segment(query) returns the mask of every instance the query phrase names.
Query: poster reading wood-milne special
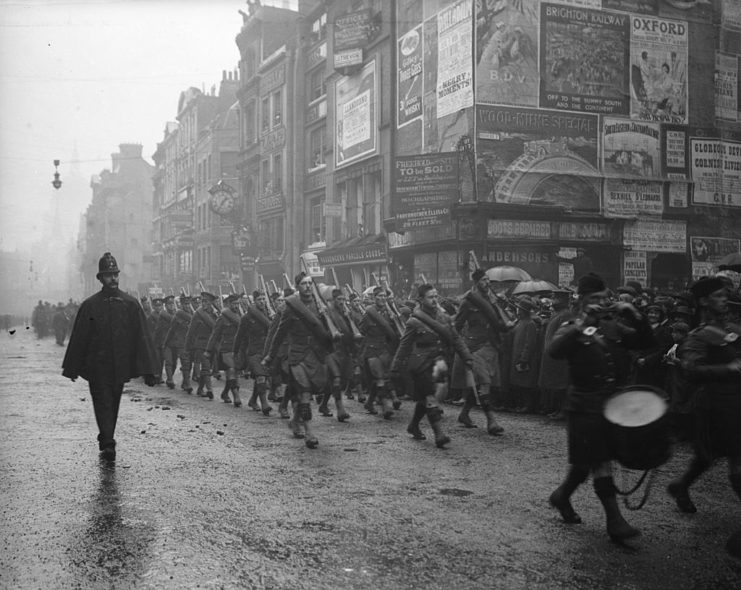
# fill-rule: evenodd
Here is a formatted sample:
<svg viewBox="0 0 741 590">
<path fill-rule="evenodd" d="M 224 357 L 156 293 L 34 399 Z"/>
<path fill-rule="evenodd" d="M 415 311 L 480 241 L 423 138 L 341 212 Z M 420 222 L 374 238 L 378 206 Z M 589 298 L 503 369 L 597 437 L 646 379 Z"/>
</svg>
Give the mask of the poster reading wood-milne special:
<svg viewBox="0 0 741 590">
<path fill-rule="evenodd" d="M 540 107 L 603 114 L 629 114 L 628 86 L 629 78 L 628 72 L 630 16 L 626 13 L 586 9 L 543 2 L 541 6 L 540 51 Z"/>
<path fill-rule="evenodd" d="M 535 204 L 561 206 L 576 211 L 600 211 L 600 174 L 598 168 L 598 116 L 589 114 L 489 105 L 477 105 L 478 196 L 482 200 L 516 204 Z"/>
</svg>

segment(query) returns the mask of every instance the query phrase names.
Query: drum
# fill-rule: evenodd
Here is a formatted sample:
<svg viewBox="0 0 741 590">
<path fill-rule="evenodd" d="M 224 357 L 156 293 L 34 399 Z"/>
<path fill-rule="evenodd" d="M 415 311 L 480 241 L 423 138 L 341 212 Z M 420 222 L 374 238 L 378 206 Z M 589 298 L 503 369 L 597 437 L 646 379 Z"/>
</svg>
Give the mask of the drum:
<svg viewBox="0 0 741 590">
<path fill-rule="evenodd" d="M 604 409 L 604 415 L 610 425 L 610 443 L 613 457 L 628 469 L 642 470 L 653 469 L 663 464 L 669 459 L 671 452 L 670 446 L 669 425 L 667 414 L 668 407 L 661 390 L 648 386 L 637 385 L 622 390 L 607 400 Z"/>
</svg>

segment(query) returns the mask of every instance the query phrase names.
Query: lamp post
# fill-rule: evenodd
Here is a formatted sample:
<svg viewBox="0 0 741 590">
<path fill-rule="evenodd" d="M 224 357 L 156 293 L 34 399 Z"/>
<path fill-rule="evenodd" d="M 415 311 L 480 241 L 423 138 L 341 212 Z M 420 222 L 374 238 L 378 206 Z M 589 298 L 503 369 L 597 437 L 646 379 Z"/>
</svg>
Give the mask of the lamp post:
<svg viewBox="0 0 741 590">
<path fill-rule="evenodd" d="M 53 161 L 55 168 L 54 179 L 51 184 L 56 190 L 60 189 L 62 185 L 62 181 L 60 179 L 60 174 L 58 171 L 58 167 L 60 163 L 60 160 L 56 159 Z"/>
</svg>

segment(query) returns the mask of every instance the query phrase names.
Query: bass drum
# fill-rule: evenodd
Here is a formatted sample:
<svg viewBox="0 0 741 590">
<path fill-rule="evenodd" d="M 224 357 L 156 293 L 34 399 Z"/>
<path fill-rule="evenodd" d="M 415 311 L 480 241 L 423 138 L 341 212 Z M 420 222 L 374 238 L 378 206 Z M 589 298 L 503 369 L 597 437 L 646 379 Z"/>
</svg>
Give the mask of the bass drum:
<svg viewBox="0 0 741 590">
<path fill-rule="evenodd" d="M 647 470 L 655 468 L 663 464 L 670 458 L 671 448 L 668 414 L 668 406 L 663 392 L 659 389 L 648 386 L 637 385 L 623 389 L 607 400 L 604 409 L 604 416 L 609 423 L 611 447 L 614 458 L 626 468 L 638 470 Z"/>
</svg>

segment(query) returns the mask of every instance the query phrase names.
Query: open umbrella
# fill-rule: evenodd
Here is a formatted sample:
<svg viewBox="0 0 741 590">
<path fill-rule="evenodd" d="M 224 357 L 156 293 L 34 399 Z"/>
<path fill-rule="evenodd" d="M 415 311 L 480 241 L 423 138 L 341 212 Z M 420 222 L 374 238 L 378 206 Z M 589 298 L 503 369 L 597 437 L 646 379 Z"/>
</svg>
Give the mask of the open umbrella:
<svg viewBox="0 0 741 590">
<path fill-rule="evenodd" d="M 497 281 L 502 282 L 511 281 L 515 282 L 522 281 L 529 281 L 533 279 L 528 273 L 519 267 L 507 266 L 496 266 L 486 270 L 486 275 L 490 281 Z"/>
<path fill-rule="evenodd" d="M 718 264 L 720 270 L 732 270 L 737 272 L 741 272 L 741 252 L 734 252 L 725 256 L 720 260 Z"/>
<path fill-rule="evenodd" d="M 556 291 L 560 289 L 548 281 L 542 280 L 525 280 L 517 284 L 512 291 L 511 295 L 528 294 L 538 294 Z"/>
</svg>

